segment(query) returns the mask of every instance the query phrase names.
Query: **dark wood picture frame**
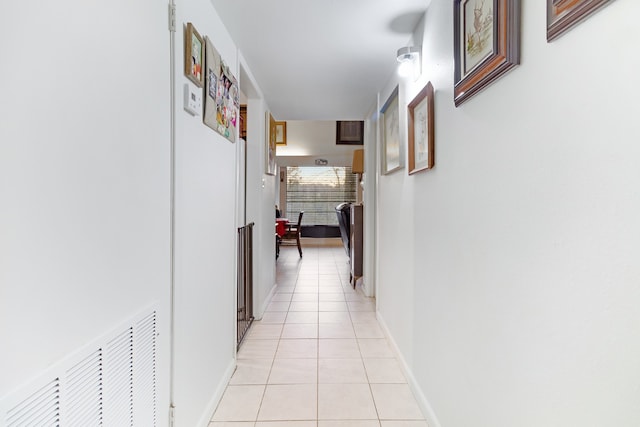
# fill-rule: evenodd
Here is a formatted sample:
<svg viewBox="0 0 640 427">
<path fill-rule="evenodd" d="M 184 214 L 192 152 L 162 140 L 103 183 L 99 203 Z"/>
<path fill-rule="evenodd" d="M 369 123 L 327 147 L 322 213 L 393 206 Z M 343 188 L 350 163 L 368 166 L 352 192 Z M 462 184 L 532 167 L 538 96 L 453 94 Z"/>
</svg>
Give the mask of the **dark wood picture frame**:
<svg viewBox="0 0 640 427">
<path fill-rule="evenodd" d="M 455 57 L 454 82 L 454 102 L 456 107 L 519 64 L 520 56 L 520 0 L 454 0 L 454 53 Z"/>
<path fill-rule="evenodd" d="M 364 145 L 364 121 L 336 121 L 336 144 L 341 145 Z"/>
<path fill-rule="evenodd" d="M 547 0 L 547 42 L 551 42 L 604 6 L 614 0 Z"/>
<path fill-rule="evenodd" d="M 191 22 L 186 23 L 184 43 L 185 44 L 184 67 L 185 76 L 198 87 L 204 87 L 204 53 L 205 55 L 204 41 L 202 37 L 195 28 Z"/>
<path fill-rule="evenodd" d="M 425 170 L 433 168 L 434 164 L 434 87 L 429 81 L 425 86 L 414 98 L 408 105 L 407 109 L 408 117 L 408 173 L 409 175 Z"/>
</svg>

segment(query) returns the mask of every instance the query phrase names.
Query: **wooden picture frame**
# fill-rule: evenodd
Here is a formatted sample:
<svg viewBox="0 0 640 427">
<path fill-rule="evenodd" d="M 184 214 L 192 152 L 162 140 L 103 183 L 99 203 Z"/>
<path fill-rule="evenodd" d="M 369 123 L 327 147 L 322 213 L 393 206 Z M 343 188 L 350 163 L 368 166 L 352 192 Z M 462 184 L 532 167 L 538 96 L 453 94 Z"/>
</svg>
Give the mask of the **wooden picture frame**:
<svg viewBox="0 0 640 427">
<path fill-rule="evenodd" d="M 381 170 L 382 174 L 387 174 L 400 169 L 404 166 L 403 155 L 400 142 L 398 86 L 396 86 L 380 111 L 381 115 L 382 136 L 381 157 Z"/>
<path fill-rule="evenodd" d="M 547 0 L 547 42 L 551 42 L 601 8 L 614 0 Z"/>
<path fill-rule="evenodd" d="M 276 145 L 286 145 L 287 143 L 287 136 L 286 121 L 276 121 L 275 124 L 275 141 Z"/>
<path fill-rule="evenodd" d="M 454 0 L 454 102 L 456 107 L 519 64 L 520 51 L 519 47 L 520 29 L 520 0 Z"/>
<path fill-rule="evenodd" d="M 204 87 L 204 69 L 203 64 L 205 51 L 203 38 L 200 35 L 191 22 L 188 22 L 185 30 L 185 46 L 184 67 L 185 76 L 190 80 L 198 87 Z"/>
<path fill-rule="evenodd" d="M 434 89 L 430 81 L 425 86 L 414 98 L 407 107 L 408 117 L 408 174 L 410 175 L 423 170 L 431 169 L 434 164 Z"/>
<path fill-rule="evenodd" d="M 336 121 L 336 145 L 364 145 L 364 121 Z"/>
<path fill-rule="evenodd" d="M 265 115 L 265 147 L 266 151 L 265 156 L 265 174 L 270 175 L 276 175 L 276 122 L 270 112 L 266 110 Z"/>
</svg>

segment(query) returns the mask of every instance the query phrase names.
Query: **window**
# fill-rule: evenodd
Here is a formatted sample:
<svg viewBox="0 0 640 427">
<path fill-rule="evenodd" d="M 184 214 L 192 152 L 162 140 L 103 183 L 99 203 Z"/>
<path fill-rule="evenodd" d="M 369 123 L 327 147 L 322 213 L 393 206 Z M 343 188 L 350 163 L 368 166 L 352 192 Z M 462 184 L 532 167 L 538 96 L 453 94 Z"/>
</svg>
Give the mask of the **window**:
<svg viewBox="0 0 640 427">
<path fill-rule="evenodd" d="M 287 167 L 287 217 L 292 221 L 296 221 L 300 211 L 304 211 L 303 225 L 338 225 L 335 207 L 339 204 L 345 202 L 352 203 L 356 201 L 356 189 L 357 181 L 356 174 L 351 173 L 351 167 Z"/>
</svg>

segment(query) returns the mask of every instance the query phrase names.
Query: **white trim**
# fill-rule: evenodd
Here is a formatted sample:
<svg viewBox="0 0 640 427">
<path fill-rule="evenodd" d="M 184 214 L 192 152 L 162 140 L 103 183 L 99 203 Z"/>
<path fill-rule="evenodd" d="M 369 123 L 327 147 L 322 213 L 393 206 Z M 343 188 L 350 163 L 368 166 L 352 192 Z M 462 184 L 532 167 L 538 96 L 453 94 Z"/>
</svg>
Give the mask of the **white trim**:
<svg viewBox="0 0 640 427">
<path fill-rule="evenodd" d="M 407 380 L 409 386 L 426 420 L 429 427 L 441 427 L 441 426 L 431 405 L 423 392 L 401 352 L 390 332 L 385 321 L 378 310 L 376 314 L 377 319 L 388 341 L 391 345 L 393 351 Z"/>
<path fill-rule="evenodd" d="M 197 427 L 208 427 L 218 405 L 222 398 L 228 384 L 236 368 L 236 359 L 232 359 L 216 389 L 203 414 L 197 423 Z M 179 407 L 175 409 L 178 411 Z"/>
</svg>

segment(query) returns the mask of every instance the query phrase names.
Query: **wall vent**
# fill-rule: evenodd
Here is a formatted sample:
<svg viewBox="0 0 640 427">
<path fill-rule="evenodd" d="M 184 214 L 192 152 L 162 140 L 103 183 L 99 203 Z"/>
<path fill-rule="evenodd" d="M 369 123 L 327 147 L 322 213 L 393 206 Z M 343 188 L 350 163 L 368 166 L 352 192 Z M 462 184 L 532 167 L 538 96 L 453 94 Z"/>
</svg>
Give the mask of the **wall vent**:
<svg viewBox="0 0 640 427">
<path fill-rule="evenodd" d="M 104 336 L 69 356 L 41 375 L 39 379 L 0 400 L 0 427 L 44 427 L 155 426 L 157 422 L 157 310 L 153 309 L 135 317 L 113 332 Z"/>
<path fill-rule="evenodd" d="M 46 384 L 12 408 L 6 413 L 6 426 L 11 427 L 36 426 L 56 426 L 60 425 L 60 388 L 59 379 L 55 378 L 54 380 Z"/>
</svg>

